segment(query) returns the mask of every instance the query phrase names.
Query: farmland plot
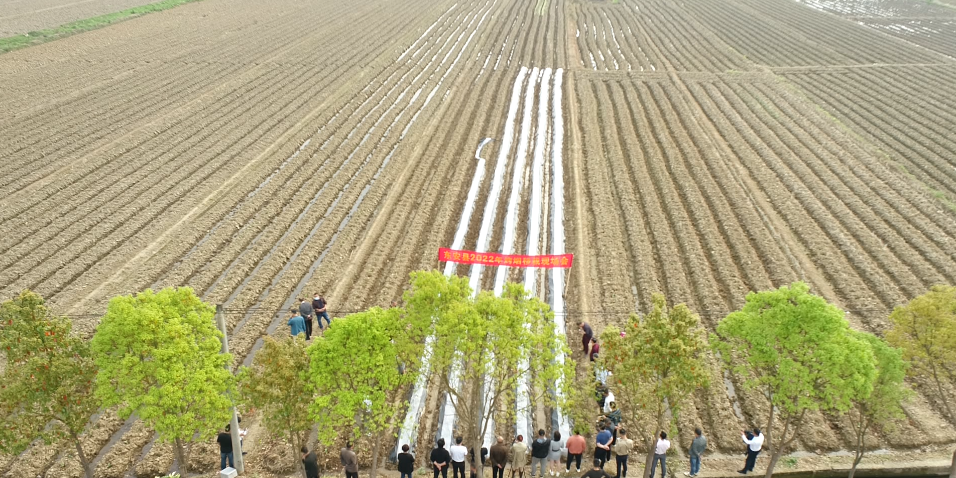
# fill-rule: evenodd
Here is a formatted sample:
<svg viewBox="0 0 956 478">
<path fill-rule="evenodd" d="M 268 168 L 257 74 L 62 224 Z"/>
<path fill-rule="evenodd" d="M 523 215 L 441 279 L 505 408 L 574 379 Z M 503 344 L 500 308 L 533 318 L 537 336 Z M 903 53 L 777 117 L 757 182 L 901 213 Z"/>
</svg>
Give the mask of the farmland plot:
<svg viewBox="0 0 956 478">
<path fill-rule="evenodd" d="M 233 354 L 248 364 L 266 335 L 287 333 L 280 315 L 300 297 L 323 291 L 335 316 L 400 299 L 410 271 L 434 267 L 438 247 L 522 253 L 575 253 L 575 264 L 566 281 L 563 272 L 447 267 L 445 273 L 468 276 L 475 290 L 498 290 L 505 279 L 522 282 L 553 307 L 556 327 L 572 337 L 583 319 L 598 328 L 623 322 L 630 311 L 645 312 L 655 291 L 699 311 L 708 330 L 742 303 L 745 293 L 802 280 L 848 311 L 853 327 L 881 333 L 889 310 L 940 282 L 956 283 L 956 228 L 953 124 L 956 64 L 945 50 L 859 24 L 927 15 L 949 21 L 944 10 L 887 0 L 875 11 L 860 2 L 728 0 L 622 2 L 481 0 L 355 2 L 323 0 L 321 10 L 294 1 L 208 0 L 0 57 L 0 275 L 0 294 L 31 287 L 74 316 L 77 332 L 90 336 L 109 297 L 152 287 L 190 285 L 207 301 L 224 305 Z M 732 453 L 739 449 L 739 429 L 762 421 L 770 405 L 710 355 L 704 363 L 724 383 L 699 392 L 684 406 L 676 439 L 685 445 L 694 426 L 704 425 L 717 451 Z M 99 477 L 154 476 L 174 466 L 171 452 L 141 422 L 103 410 L 83 437 Z M 422 453 L 436 437 L 450 438 L 457 424 L 456 410 L 446 404 L 434 370 L 413 389 L 401 435 Z M 890 449 L 954 443 L 936 397 L 920 387 L 901 429 L 878 436 L 874 443 Z M 76 476 L 79 466 L 66 454 L 37 445 L 0 468 L 11 476 Z M 800 450 L 842 453 L 851 443 L 844 420 L 815 413 L 799 439 Z M 564 413 L 534 404 L 514 420 L 496 420 L 486 438 L 543 428 L 569 430 Z M 193 454 L 199 469 L 215 468 L 212 443 Z"/>
</svg>

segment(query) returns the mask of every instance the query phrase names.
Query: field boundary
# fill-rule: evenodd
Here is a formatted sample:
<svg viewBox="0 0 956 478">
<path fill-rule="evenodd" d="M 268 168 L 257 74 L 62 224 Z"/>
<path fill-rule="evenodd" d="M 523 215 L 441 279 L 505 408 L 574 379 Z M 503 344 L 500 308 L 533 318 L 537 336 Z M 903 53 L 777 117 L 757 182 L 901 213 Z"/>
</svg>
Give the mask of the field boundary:
<svg viewBox="0 0 956 478">
<path fill-rule="evenodd" d="M 202 0 L 161 0 L 161 1 L 89 18 L 71 22 L 55 27 L 36 31 L 32 31 L 25 34 L 10 37 L 0 38 L 0 54 L 53 41 L 80 33 L 90 31 L 138 17 L 151 13 L 167 10 L 184 4 L 197 2 Z"/>
</svg>

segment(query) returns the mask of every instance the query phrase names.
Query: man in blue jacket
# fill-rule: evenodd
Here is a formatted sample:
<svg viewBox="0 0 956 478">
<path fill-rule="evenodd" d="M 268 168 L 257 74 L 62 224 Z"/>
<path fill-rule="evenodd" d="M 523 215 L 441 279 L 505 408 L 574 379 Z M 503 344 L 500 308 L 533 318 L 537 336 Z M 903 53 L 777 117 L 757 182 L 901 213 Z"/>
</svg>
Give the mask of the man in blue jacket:
<svg viewBox="0 0 956 478">
<path fill-rule="evenodd" d="M 290 312 L 290 318 L 288 324 L 291 330 L 291 335 L 294 337 L 300 334 L 304 334 L 306 331 L 306 327 L 305 322 L 303 318 L 299 313 L 297 309 L 293 308 Z"/>
</svg>

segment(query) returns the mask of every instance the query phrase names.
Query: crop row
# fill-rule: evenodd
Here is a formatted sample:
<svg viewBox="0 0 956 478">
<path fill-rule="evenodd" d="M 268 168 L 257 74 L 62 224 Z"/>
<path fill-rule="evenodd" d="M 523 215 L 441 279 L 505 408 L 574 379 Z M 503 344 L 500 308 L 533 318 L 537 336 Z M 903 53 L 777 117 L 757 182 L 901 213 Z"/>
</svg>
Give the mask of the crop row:
<svg viewBox="0 0 956 478">
<path fill-rule="evenodd" d="M 856 133 L 870 140 L 913 175 L 932 189 L 942 192 L 951 201 L 956 200 L 956 171 L 952 157 L 956 149 L 956 142 L 944 125 L 956 120 L 950 105 L 942 104 L 923 92 L 934 89 L 934 79 L 925 80 L 909 76 L 908 80 L 899 77 L 905 73 L 882 70 L 876 71 L 863 70 L 830 74 L 799 74 L 787 75 L 788 79 L 798 85 L 812 98 Z M 914 93 L 912 87 L 919 87 L 920 93 Z M 880 101 L 872 101 L 873 95 L 877 95 Z"/>
<path fill-rule="evenodd" d="M 936 228 L 915 191 L 861 151 L 861 147 L 832 129 L 825 120 L 774 84 L 705 82 L 677 83 L 591 80 L 578 85 L 577 94 L 584 113 L 582 135 L 588 160 L 585 175 L 591 195 L 591 213 L 609 226 L 588 230 L 601 253 L 598 267 L 609 276 L 598 291 L 605 310 L 628 310 L 619 296 L 635 296 L 639 308 L 649 292 L 662 291 L 674 302 L 685 302 L 700 312 L 708 329 L 737 303 L 745 291 L 773 286 L 798 278 L 810 281 L 832 299 L 851 307 L 889 307 L 884 295 L 894 293 L 897 301 L 936 280 L 950 280 L 953 260 L 943 240 L 923 232 Z M 681 421 L 683 431 L 703 422 L 713 431 L 718 448 L 734 449 L 736 437 L 726 431 L 767 416 L 766 398 L 741 389 L 742 380 L 726 372 L 726 394 L 712 390 L 699 393 Z M 815 414 L 800 438 L 803 449 L 839 449 L 851 441 L 844 422 Z M 939 415 L 914 413 L 912 426 L 926 433 L 925 443 L 939 443 Z M 857 314 L 853 322 L 879 331 L 879 320 Z M 896 433 L 885 438 L 890 444 L 902 444 L 908 435 Z M 720 365 L 708 358 L 716 373 Z M 885 273 L 882 283 L 873 278 Z"/>
</svg>

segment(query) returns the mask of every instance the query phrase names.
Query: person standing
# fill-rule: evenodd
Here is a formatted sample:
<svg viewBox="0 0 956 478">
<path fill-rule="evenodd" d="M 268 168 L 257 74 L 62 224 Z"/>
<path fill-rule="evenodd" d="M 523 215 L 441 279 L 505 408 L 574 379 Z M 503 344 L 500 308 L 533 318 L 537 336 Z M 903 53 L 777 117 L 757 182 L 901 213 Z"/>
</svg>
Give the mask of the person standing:
<svg viewBox="0 0 956 478">
<path fill-rule="evenodd" d="M 586 356 L 589 351 L 589 346 L 591 341 L 593 337 L 593 331 L 590 325 L 586 322 L 582 322 L 580 325 L 580 329 L 582 330 L 583 334 L 582 338 L 583 352 Z"/>
<path fill-rule="evenodd" d="M 650 473 L 650 478 L 654 477 L 656 468 L 659 461 L 661 468 L 661 477 L 666 478 L 666 452 L 670 447 L 670 443 L 667 439 L 667 434 L 662 431 L 659 436 L 660 437 L 656 444 L 655 450 Z"/>
<path fill-rule="evenodd" d="M 518 435 L 511 449 L 512 455 L 512 465 L 511 478 L 514 478 L 516 471 L 518 474 L 519 478 L 523 478 L 523 475 L 527 461 L 528 447 L 523 441 L 523 435 Z"/>
<path fill-rule="evenodd" d="M 702 430 L 699 428 L 695 428 L 695 437 L 692 442 L 689 452 L 690 467 L 690 471 L 683 473 L 687 476 L 694 477 L 698 475 L 700 468 L 701 457 L 707 445 L 707 440 L 702 434 Z"/>
<path fill-rule="evenodd" d="M 600 460 L 602 469 L 610 457 L 610 444 L 612 440 L 612 433 L 605 427 L 603 421 L 596 436 L 596 446 L 594 454 L 596 460 Z"/>
<path fill-rule="evenodd" d="M 358 470 L 357 457 L 354 451 L 353 452 L 351 442 L 346 442 L 345 448 L 341 449 L 340 456 L 340 460 L 345 472 L 346 478 L 358 478 Z"/>
<path fill-rule="evenodd" d="M 582 475 L 582 478 L 610 478 L 610 475 L 606 473 L 603 469 L 603 463 L 599 459 L 595 458 L 593 461 L 593 468 L 589 471 Z"/>
<path fill-rule="evenodd" d="M 220 448 L 221 462 L 221 470 L 225 469 L 228 461 L 228 467 L 234 467 L 234 460 L 232 439 L 230 431 L 230 425 L 226 425 L 224 432 L 220 432 L 217 437 L 217 442 Z"/>
<path fill-rule="evenodd" d="M 580 473 L 581 462 L 583 454 L 586 448 L 586 441 L 583 436 L 581 436 L 579 430 L 575 429 L 573 436 L 568 439 L 566 445 L 568 452 L 566 471 L 570 473 L 572 460 L 576 461 L 576 471 Z"/>
<path fill-rule="evenodd" d="M 550 450 L 548 458 L 549 464 L 549 475 L 553 476 L 560 473 L 559 466 L 560 468 L 561 450 L 563 447 L 562 438 L 559 431 L 554 431 L 550 446 Z"/>
<path fill-rule="evenodd" d="M 290 327 L 292 337 L 295 337 L 301 334 L 305 333 L 305 323 L 303 318 L 299 314 L 297 309 L 293 308 L 290 312 L 290 318 L 287 323 Z"/>
<path fill-rule="evenodd" d="M 330 326 L 331 321 L 327 312 L 327 303 L 323 296 L 315 294 L 311 304 L 313 308 L 316 318 L 317 325 L 319 326 L 320 330 L 324 330 L 322 324 L 321 319 L 324 317 L 328 326 Z"/>
<path fill-rule="evenodd" d="M 551 440 L 546 437 L 545 429 L 539 429 L 538 434 L 538 438 L 533 442 L 531 447 L 532 463 L 529 478 L 534 478 L 536 473 L 536 468 L 540 465 L 540 476 L 543 478 L 550 450 Z"/>
<path fill-rule="evenodd" d="M 301 451 L 303 455 L 302 460 L 307 478 L 319 478 L 319 470 L 316 456 L 313 450 L 311 453 L 306 446 L 302 446 Z"/>
<path fill-rule="evenodd" d="M 408 444 L 402 444 L 402 453 L 399 453 L 397 458 L 398 466 L 397 468 L 400 473 L 400 478 L 412 478 L 412 474 L 414 471 L 414 465 L 415 459 L 414 455 L 409 452 L 410 449 Z"/>
<path fill-rule="evenodd" d="M 742 438 L 744 442 L 748 446 L 747 451 L 747 456 L 744 469 L 737 471 L 743 475 L 754 470 L 756 459 L 760 452 L 764 441 L 764 435 L 760 432 L 759 428 L 754 428 L 752 435 L 748 436 L 748 432 L 742 432 Z"/>
<path fill-rule="evenodd" d="M 626 478 L 626 474 L 628 469 L 628 464 L 627 464 L 630 451 L 633 449 L 633 441 L 627 438 L 627 434 L 625 429 L 620 429 L 618 438 L 614 440 L 613 450 L 616 456 L 616 463 L 617 467 L 616 478 Z"/>
<path fill-rule="evenodd" d="M 461 474 L 461 478 L 466 478 L 465 471 L 465 458 L 468 454 L 467 448 L 462 445 L 463 437 L 459 436 L 455 439 L 456 444 L 450 447 L 449 451 L 453 472 L 453 478 L 459 478 L 459 469 Z"/>
<path fill-rule="evenodd" d="M 497 443 L 490 448 L 489 458 L 492 469 L 492 478 L 504 478 L 504 469 L 507 464 L 508 458 L 508 449 L 503 440 L 503 437 L 499 436 L 495 438 Z"/>
<path fill-rule="evenodd" d="M 445 442 L 443 438 L 442 438 L 437 441 L 437 447 L 431 451 L 430 460 L 433 466 L 434 478 L 437 478 L 440 472 L 443 478 L 447 478 L 447 469 L 451 459 L 448 450 L 444 450 Z"/>
<path fill-rule="evenodd" d="M 312 333 L 313 311 L 312 306 L 310 302 L 304 299 L 299 299 L 300 303 L 299 306 L 299 310 L 300 314 L 303 318 L 305 325 L 306 341 L 310 340 Z"/>
</svg>

